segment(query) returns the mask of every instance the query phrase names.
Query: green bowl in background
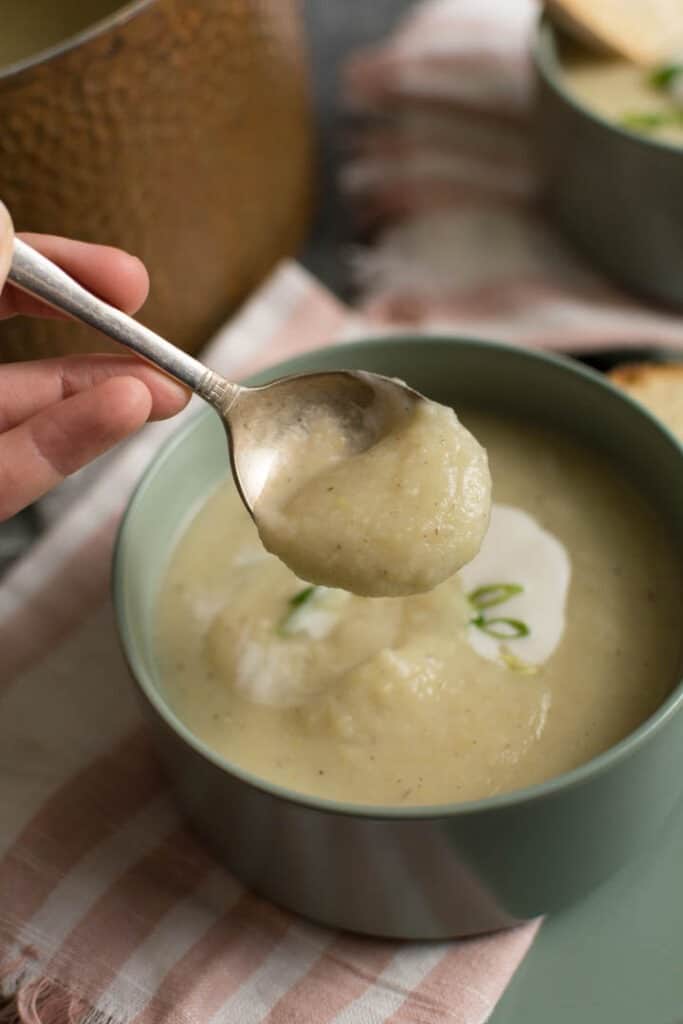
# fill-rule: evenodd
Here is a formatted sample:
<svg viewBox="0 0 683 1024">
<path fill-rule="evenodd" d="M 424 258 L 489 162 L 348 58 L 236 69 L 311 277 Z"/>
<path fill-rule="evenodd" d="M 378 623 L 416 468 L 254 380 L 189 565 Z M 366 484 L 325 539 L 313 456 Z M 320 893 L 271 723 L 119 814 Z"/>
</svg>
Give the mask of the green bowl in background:
<svg viewBox="0 0 683 1024">
<path fill-rule="evenodd" d="M 201 501 L 229 471 L 224 433 L 218 418 L 208 410 L 179 431 L 154 460 L 132 498 L 120 530 L 114 561 L 114 600 L 123 647 L 160 754 L 184 812 L 241 881 L 281 905 L 326 924 L 365 933 L 400 938 L 443 939 L 499 929 L 562 907 L 584 896 L 652 842 L 683 792 L 680 752 L 683 747 L 683 685 L 677 688 L 654 715 L 615 747 L 572 772 L 528 789 L 470 803 L 414 808 L 349 805 L 302 795 L 258 778 L 211 751 L 179 721 L 165 699 L 153 646 L 153 617 L 158 589 L 176 539 Z M 582 444 L 605 453 L 619 471 L 629 477 L 670 526 L 677 551 L 683 556 L 683 448 L 653 417 L 594 372 L 561 358 L 499 344 L 459 339 L 398 338 L 326 348 L 280 365 L 252 380 L 251 384 L 305 370 L 360 368 L 400 377 L 440 402 L 524 416 L 570 434 Z"/>
<path fill-rule="evenodd" d="M 564 233 L 590 260 L 620 283 L 644 296 L 673 305 L 683 304 L 683 147 L 632 132 L 588 109 L 563 84 L 559 55 L 563 35 L 546 15 L 539 20 L 532 52 L 536 82 L 533 127 L 534 141 L 545 198 L 550 212 Z"/>
</svg>

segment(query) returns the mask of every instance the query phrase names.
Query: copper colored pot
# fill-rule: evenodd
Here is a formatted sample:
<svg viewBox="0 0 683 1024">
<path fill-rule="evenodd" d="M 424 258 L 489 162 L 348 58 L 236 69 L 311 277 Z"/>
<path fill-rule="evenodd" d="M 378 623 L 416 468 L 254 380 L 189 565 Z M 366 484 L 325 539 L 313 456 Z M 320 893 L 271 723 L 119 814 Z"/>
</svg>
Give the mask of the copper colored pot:
<svg viewBox="0 0 683 1024">
<path fill-rule="evenodd" d="M 142 317 L 149 326 L 191 351 L 198 348 L 280 257 L 295 250 L 308 223 L 311 189 L 311 139 L 307 78 L 298 0 L 135 0 L 48 49 L 0 69 L 0 195 L 11 210 L 17 229 L 56 233 L 121 246 L 144 259 L 153 285 Z M 75 324 L 18 320 L 3 324 L 0 360 L 112 347 L 92 332 Z M 103 0 L 89 0 L 94 17 L 102 13 Z"/>
</svg>

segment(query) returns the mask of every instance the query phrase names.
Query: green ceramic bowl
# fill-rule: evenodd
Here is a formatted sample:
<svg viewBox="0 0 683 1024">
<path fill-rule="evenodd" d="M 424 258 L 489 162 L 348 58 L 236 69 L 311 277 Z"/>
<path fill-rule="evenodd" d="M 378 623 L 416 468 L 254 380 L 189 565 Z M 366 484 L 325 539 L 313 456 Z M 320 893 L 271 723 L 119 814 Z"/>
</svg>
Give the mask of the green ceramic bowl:
<svg viewBox="0 0 683 1024">
<path fill-rule="evenodd" d="M 566 775 L 523 791 L 467 804 L 417 808 L 361 807 L 303 796 L 256 777 L 208 750 L 176 717 L 164 698 L 152 640 L 152 618 L 160 579 L 179 532 L 201 500 L 227 472 L 225 440 L 218 418 L 207 410 L 178 433 L 154 460 L 132 499 L 120 531 L 114 564 L 114 597 L 123 646 L 162 758 L 185 814 L 241 880 L 275 902 L 326 924 L 366 933 L 403 938 L 446 938 L 498 929 L 560 907 L 582 897 L 652 842 L 683 790 L 680 755 L 683 744 L 683 685 L 639 729 L 606 753 Z M 669 524 L 683 557 L 683 450 L 651 416 L 595 374 L 568 360 L 497 344 L 457 339 L 402 338 L 360 343 L 324 349 L 281 365 L 253 380 L 254 384 L 296 371 L 355 367 L 395 375 L 442 402 L 519 414 L 568 432 L 586 446 L 602 450 L 630 478 Z"/>
<path fill-rule="evenodd" d="M 551 213 L 563 231 L 595 264 L 625 286 L 648 297 L 683 306 L 683 148 L 629 131 L 587 109 L 564 87 L 559 60 L 561 33 L 546 16 L 539 21 L 533 51 L 536 82 L 536 100 L 534 108 L 534 137 L 545 196 Z"/>
</svg>

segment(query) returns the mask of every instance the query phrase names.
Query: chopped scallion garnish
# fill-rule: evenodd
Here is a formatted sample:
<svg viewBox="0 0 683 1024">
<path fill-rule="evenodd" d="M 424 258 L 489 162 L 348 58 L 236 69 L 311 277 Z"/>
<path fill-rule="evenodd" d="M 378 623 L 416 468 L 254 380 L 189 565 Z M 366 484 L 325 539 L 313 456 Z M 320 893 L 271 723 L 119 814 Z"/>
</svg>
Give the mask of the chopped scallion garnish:
<svg viewBox="0 0 683 1024">
<path fill-rule="evenodd" d="M 318 589 L 315 585 L 310 585 L 296 593 L 289 601 L 289 606 L 292 608 L 296 608 L 302 605 L 312 598 L 313 594 Z"/>
<path fill-rule="evenodd" d="M 683 109 L 670 108 L 662 111 L 629 113 L 622 117 L 621 122 L 623 127 L 641 131 L 653 131 L 659 128 L 670 126 L 677 126 L 683 124 Z"/>
<path fill-rule="evenodd" d="M 501 604 L 516 595 L 523 592 L 523 586 L 513 583 L 494 583 L 478 587 L 467 595 L 467 599 L 472 606 L 477 609 L 486 609 Z"/>
<path fill-rule="evenodd" d="M 310 585 L 297 592 L 288 601 L 288 609 L 280 623 L 277 630 L 280 635 L 287 635 L 290 633 L 294 618 L 298 610 L 312 599 L 319 588 L 313 585 Z"/>
<path fill-rule="evenodd" d="M 482 614 L 470 620 L 470 623 L 489 635 L 497 639 L 508 640 L 524 637 L 530 635 L 530 629 L 525 623 L 518 619 L 499 617 L 487 619 Z"/>
<path fill-rule="evenodd" d="M 650 84 L 659 89 L 669 89 L 676 78 L 683 74 L 683 64 L 676 62 L 671 62 L 656 67 L 651 73 L 648 80 Z"/>
<path fill-rule="evenodd" d="M 494 638 L 506 640 L 515 639 L 529 635 L 530 631 L 529 627 L 519 619 L 500 617 L 486 618 L 483 611 L 499 605 L 507 601 L 511 598 L 523 592 L 524 587 L 516 583 L 494 583 L 481 586 L 470 592 L 467 596 L 468 603 L 480 613 L 470 620 L 470 624 L 481 630 Z"/>
<path fill-rule="evenodd" d="M 539 666 L 524 661 L 509 651 L 506 645 L 501 645 L 499 652 L 499 656 L 506 668 L 519 674 L 524 675 L 532 675 L 537 674 L 539 670 Z"/>
</svg>

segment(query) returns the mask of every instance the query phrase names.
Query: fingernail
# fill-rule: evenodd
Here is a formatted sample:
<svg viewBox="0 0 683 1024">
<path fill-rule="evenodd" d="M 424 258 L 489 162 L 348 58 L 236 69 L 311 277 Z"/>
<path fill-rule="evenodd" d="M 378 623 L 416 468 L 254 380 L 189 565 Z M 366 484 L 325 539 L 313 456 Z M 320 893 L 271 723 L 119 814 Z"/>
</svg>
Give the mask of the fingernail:
<svg viewBox="0 0 683 1024">
<path fill-rule="evenodd" d="M 2 289 L 11 263 L 14 232 L 12 221 L 8 210 L 0 199 L 0 292 Z"/>
</svg>

